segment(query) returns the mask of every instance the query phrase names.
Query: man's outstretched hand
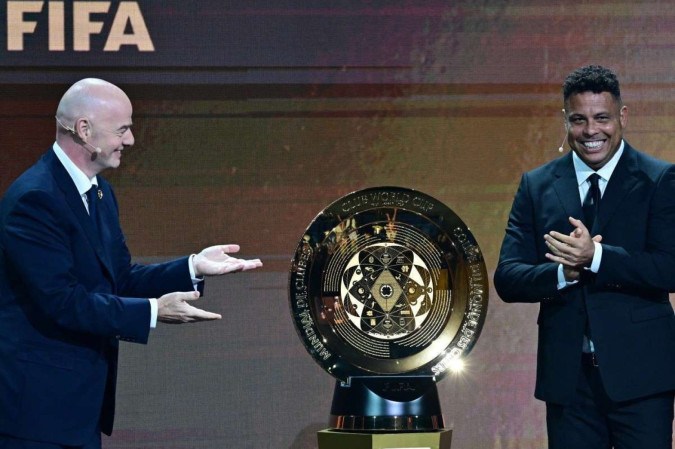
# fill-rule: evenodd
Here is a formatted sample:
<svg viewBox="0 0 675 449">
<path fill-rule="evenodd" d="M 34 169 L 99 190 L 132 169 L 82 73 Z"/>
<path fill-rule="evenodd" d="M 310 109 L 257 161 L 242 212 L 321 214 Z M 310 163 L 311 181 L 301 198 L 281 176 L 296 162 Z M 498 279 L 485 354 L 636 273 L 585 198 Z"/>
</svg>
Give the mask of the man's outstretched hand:
<svg viewBox="0 0 675 449">
<path fill-rule="evenodd" d="M 198 299 L 201 294 L 197 291 L 189 292 L 175 292 L 164 295 L 157 299 L 158 311 L 157 320 L 164 323 L 177 324 L 221 319 L 221 315 L 203 310 L 193 306 L 189 303 Z"/>
<path fill-rule="evenodd" d="M 262 262 L 258 259 L 249 260 L 232 257 L 228 254 L 239 252 L 239 245 L 230 244 L 212 246 L 204 249 L 193 257 L 192 264 L 196 277 L 221 275 L 235 272 L 251 270 L 262 266 Z M 194 307 L 190 302 L 197 300 L 201 294 L 197 291 L 175 292 L 164 295 L 157 299 L 158 312 L 157 320 L 161 322 L 177 324 L 221 319 L 221 315 Z"/>
<path fill-rule="evenodd" d="M 258 259 L 241 259 L 230 256 L 229 253 L 236 253 L 240 249 L 239 245 L 232 244 L 220 245 L 213 246 L 203 249 L 200 253 L 195 255 L 193 259 L 193 266 L 195 271 L 195 275 L 199 277 L 204 276 L 211 276 L 250 270 L 262 267 L 262 262 Z"/>
</svg>

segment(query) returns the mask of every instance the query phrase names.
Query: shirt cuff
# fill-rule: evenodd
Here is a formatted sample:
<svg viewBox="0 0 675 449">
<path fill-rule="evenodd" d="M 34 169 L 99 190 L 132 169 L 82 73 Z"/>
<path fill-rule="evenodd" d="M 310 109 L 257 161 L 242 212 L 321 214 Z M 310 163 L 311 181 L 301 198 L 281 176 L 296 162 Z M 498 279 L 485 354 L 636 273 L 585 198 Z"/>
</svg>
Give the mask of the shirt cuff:
<svg viewBox="0 0 675 449">
<path fill-rule="evenodd" d="M 571 281 L 567 281 L 565 278 L 563 270 L 563 265 L 559 263 L 558 267 L 557 276 L 558 280 L 557 287 L 558 290 L 561 290 L 569 286 L 576 284 L 579 280 Z"/>
<path fill-rule="evenodd" d="M 189 269 L 190 276 L 192 281 L 193 287 L 196 291 L 198 288 L 198 284 L 204 280 L 204 277 L 198 278 L 195 273 L 194 265 L 193 264 L 193 260 L 195 256 L 195 254 L 191 254 L 188 261 Z"/>
<path fill-rule="evenodd" d="M 589 269 L 594 273 L 598 273 L 601 261 L 603 249 L 602 251 L 602 245 L 598 242 L 594 242 L 595 250 L 591 265 Z"/>
<path fill-rule="evenodd" d="M 156 328 L 157 324 L 158 310 L 157 298 L 149 298 L 149 299 L 151 310 L 150 328 L 152 329 Z"/>
</svg>

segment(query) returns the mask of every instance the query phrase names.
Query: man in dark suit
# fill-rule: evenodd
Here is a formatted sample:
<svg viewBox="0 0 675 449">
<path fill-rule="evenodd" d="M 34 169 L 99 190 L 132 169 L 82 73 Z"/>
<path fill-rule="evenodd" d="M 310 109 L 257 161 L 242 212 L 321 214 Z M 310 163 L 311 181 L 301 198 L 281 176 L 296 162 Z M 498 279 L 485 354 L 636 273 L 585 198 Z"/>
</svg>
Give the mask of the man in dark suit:
<svg viewBox="0 0 675 449">
<path fill-rule="evenodd" d="M 221 245 L 209 247 L 197 254 L 170 262 L 144 266 L 132 263 L 119 222 L 116 198 L 110 186 L 99 174 L 105 169 L 118 167 L 123 153 L 133 144 L 131 103 L 122 90 L 103 80 L 85 79 L 74 84 L 62 97 L 56 114 L 57 132 L 54 146 L 9 187 L 0 204 L 0 449 L 101 448 L 101 431 L 109 435 L 112 430 L 119 339 L 146 344 L 151 329 L 157 321 L 178 323 L 219 319 L 220 315 L 196 308 L 190 304 L 201 295 L 203 276 L 217 275 L 261 267 L 261 261 L 237 259 L 227 254 L 238 251 L 238 245 Z"/>
<path fill-rule="evenodd" d="M 675 317 L 667 292 L 675 290 L 675 166 L 636 151 L 621 137 L 627 122 L 628 110 L 622 103 L 618 80 L 610 70 L 599 66 L 585 66 L 568 75 L 563 86 L 564 117 L 571 153 L 524 174 L 514 200 L 494 279 L 498 294 L 504 301 L 540 303 L 537 378 L 534 396 L 546 402 L 549 447 L 555 449 L 614 448 L 629 449 L 671 449 L 675 382 Z"/>
</svg>

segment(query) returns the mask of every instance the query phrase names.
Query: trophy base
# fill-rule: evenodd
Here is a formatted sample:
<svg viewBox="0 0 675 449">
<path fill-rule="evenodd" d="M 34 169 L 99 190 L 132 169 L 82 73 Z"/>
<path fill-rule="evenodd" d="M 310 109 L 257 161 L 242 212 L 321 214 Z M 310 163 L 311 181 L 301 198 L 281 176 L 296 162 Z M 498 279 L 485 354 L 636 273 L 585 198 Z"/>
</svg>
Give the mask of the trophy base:
<svg viewBox="0 0 675 449">
<path fill-rule="evenodd" d="M 318 449 L 394 449 L 451 449 L 452 429 L 445 429 L 433 432 L 406 432 L 384 433 L 367 433 L 347 432 L 329 429 L 317 432 L 318 444 Z"/>
<path fill-rule="evenodd" d="M 350 377 L 346 383 L 336 382 L 331 411 L 329 426 L 336 430 L 344 431 L 381 433 L 400 432 L 431 432 L 444 429 L 444 425 L 435 379 L 429 376 L 373 376 L 371 377 Z"/>
</svg>

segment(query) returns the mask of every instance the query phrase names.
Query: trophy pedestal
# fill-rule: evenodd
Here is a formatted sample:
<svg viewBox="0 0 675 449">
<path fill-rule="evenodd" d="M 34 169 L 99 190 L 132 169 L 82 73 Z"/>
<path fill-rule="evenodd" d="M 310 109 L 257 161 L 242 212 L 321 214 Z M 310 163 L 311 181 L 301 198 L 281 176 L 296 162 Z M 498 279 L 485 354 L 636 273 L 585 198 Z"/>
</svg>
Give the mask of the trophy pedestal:
<svg viewBox="0 0 675 449">
<path fill-rule="evenodd" d="M 365 377 L 350 377 L 347 383 L 337 382 L 332 403 L 330 424 L 332 428 L 318 432 L 319 449 L 450 449 L 452 430 L 443 428 L 443 420 L 435 382 L 432 376 L 367 376 Z"/>
<path fill-rule="evenodd" d="M 447 429 L 431 432 L 406 432 L 384 433 L 363 433 L 339 431 L 327 429 L 317 432 L 319 449 L 343 449 L 347 448 L 352 449 L 451 449 L 452 429 Z"/>
<path fill-rule="evenodd" d="M 350 377 L 346 383 L 336 382 L 331 410 L 330 427 L 340 431 L 381 433 L 396 432 L 434 432 L 445 428 L 436 386 L 433 376 L 365 376 L 363 377 Z"/>
</svg>

